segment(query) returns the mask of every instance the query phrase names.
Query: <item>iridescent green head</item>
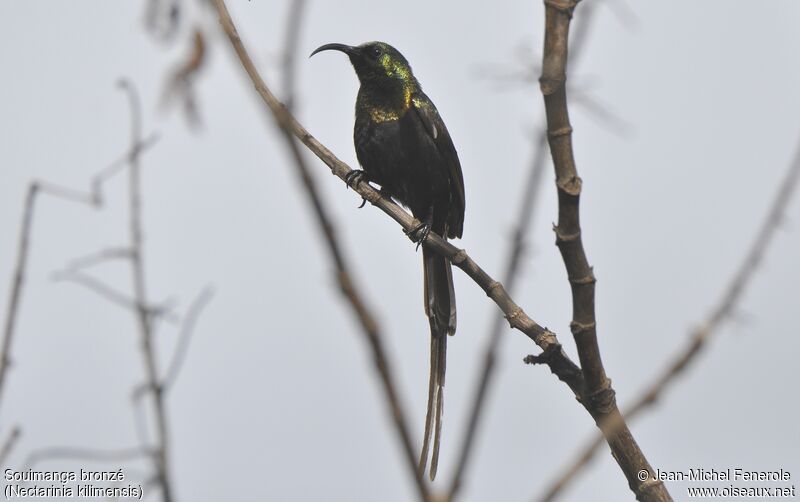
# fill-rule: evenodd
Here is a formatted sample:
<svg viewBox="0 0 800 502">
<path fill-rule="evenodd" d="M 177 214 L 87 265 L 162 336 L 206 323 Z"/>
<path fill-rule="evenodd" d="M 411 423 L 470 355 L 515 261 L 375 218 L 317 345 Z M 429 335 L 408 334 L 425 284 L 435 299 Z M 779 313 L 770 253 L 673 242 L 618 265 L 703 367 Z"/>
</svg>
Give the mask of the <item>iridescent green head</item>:
<svg viewBox="0 0 800 502">
<path fill-rule="evenodd" d="M 335 50 L 343 52 L 348 55 L 362 85 L 389 89 L 396 88 L 406 89 L 418 85 L 408 62 L 404 56 L 392 46 L 383 42 L 374 41 L 355 46 L 351 46 L 335 43 L 323 45 L 312 52 L 311 56 L 319 52 L 327 50 Z"/>
</svg>

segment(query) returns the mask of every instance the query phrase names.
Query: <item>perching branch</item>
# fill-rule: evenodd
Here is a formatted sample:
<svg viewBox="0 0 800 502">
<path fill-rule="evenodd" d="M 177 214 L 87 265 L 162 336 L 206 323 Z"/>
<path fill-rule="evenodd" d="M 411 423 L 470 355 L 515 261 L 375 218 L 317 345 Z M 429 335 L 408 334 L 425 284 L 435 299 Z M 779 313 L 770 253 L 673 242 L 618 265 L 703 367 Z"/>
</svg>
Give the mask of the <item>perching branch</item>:
<svg viewBox="0 0 800 502">
<path fill-rule="evenodd" d="M 780 186 L 769 211 L 762 223 L 745 257 L 716 306 L 700 326 L 691 332 L 686 346 L 676 354 L 645 390 L 624 413 L 624 418 L 629 421 L 657 402 L 669 385 L 693 363 L 712 336 L 718 332 L 725 321 L 731 318 L 775 236 L 800 178 L 800 141 L 798 149 L 787 173 Z M 551 501 L 587 466 L 603 442 L 603 437 L 599 435 L 589 443 L 551 486 L 540 500 Z"/>
<path fill-rule="evenodd" d="M 572 291 L 573 319 L 570 325 L 578 351 L 585 384 L 579 395 L 605 437 L 637 500 L 646 501 L 661 501 L 672 500 L 663 483 L 650 477 L 642 481 L 637 475 L 640 471 L 654 472 L 623 420 L 616 403 L 615 394 L 602 363 L 597 337 L 595 311 L 595 278 L 586 256 L 582 241 L 579 214 L 579 202 L 582 182 L 577 172 L 572 147 L 571 127 L 568 114 L 566 86 L 566 72 L 570 23 L 578 0 L 545 0 L 545 36 L 540 87 L 544 98 L 548 129 L 548 138 L 555 171 L 559 205 L 558 223 L 555 227 L 556 241 L 564 262 Z M 611 429 L 610 423 L 619 424 Z"/>
</svg>

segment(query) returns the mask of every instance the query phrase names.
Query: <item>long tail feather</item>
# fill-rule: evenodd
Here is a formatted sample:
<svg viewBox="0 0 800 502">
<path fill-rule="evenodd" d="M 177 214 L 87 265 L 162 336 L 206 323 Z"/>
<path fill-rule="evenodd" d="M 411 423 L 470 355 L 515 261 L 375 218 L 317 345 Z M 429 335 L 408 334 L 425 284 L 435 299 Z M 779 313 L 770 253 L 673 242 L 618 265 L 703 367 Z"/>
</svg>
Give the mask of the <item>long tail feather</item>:
<svg viewBox="0 0 800 502">
<path fill-rule="evenodd" d="M 456 308 L 451 266 L 447 259 L 423 249 L 425 312 L 429 319 L 431 332 L 431 356 L 428 400 L 424 435 L 419 467 L 420 473 L 424 472 L 430 447 L 431 439 L 433 439 L 433 449 L 429 479 L 434 480 L 437 472 L 442 432 L 442 420 L 444 400 L 443 388 L 445 383 L 447 336 L 455 333 L 456 325 Z"/>
<path fill-rule="evenodd" d="M 429 452 L 434 420 L 434 410 L 436 406 L 436 399 L 438 392 L 437 378 L 438 374 L 437 367 L 439 358 L 436 346 L 437 342 L 435 337 L 431 337 L 431 354 L 428 398 L 422 449 L 420 454 L 419 465 L 418 469 L 421 477 L 425 473 Z"/>
<path fill-rule="evenodd" d="M 436 371 L 437 377 L 437 393 L 435 401 L 435 419 L 434 423 L 435 427 L 434 433 L 433 450 L 430 471 L 430 480 L 434 481 L 438 468 L 438 463 L 442 429 L 442 420 L 444 401 L 444 395 L 443 390 L 444 386 L 447 339 L 447 335 L 440 335 L 435 342 L 438 346 L 436 355 L 439 360 Z"/>
</svg>

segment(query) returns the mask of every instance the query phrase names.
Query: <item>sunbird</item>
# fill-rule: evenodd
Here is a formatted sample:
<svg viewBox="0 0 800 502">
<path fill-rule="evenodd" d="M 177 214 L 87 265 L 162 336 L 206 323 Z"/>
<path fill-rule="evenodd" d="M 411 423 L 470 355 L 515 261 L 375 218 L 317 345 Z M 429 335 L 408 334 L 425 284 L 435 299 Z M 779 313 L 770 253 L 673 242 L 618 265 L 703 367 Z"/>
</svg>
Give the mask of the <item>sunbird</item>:
<svg viewBox="0 0 800 502">
<path fill-rule="evenodd" d="M 358 160 L 363 169 L 354 171 L 348 176 L 347 185 L 356 185 L 363 180 L 380 185 L 382 195 L 390 197 L 408 208 L 422 224 L 407 233 L 421 245 L 432 231 L 445 239 L 462 237 L 465 211 L 465 192 L 461 165 L 451 137 L 434 104 L 423 91 L 406 58 L 390 44 L 374 41 L 355 46 L 334 43 L 323 45 L 312 52 L 311 56 L 325 50 L 341 51 L 348 56 L 360 82 L 355 108 L 354 142 Z M 456 303 L 450 262 L 445 258 L 423 247 L 424 310 L 429 320 L 431 337 L 429 387 L 424 437 L 419 463 L 419 473 L 425 472 L 431 439 L 433 437 L 430 480 L 436 476 L 442 431 L 443 391 L 445 380 L 447 338 L 456 332 Z"/>
</svg>

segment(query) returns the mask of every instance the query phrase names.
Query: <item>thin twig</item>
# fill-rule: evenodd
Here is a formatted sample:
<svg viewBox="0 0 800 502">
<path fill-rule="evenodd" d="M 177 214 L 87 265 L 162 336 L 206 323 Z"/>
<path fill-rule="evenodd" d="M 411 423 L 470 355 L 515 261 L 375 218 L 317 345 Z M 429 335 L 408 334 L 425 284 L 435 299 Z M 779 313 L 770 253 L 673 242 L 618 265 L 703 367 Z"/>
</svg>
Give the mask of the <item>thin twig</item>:
<svg viewBox="0 0 800 502">
<path fill-rule="evenodd" d="M 102 184 L 124 170 L 135 156 L 137 159 L 144 151 L 156 143 L 160 138 L 157 133 L 152 133 L 144 139 L 136 143 L 121 157 L 93 176 L 91 181 L 92 193 L 97 201 L 102 202 L 102 193 L 101 188 Z"/>
<path fill-rule="evenodd" d="M 616 404 L 615 394 L 602 363 L 597 336 L 595 312 L 595 276 L 588 262 L 582 241 L 579 217 L 579 202 L 582 183 L 576 168 L 572 144 L 572 131 L 567 108 L 566 74 L 569 32 L 570 25 L 578 0 L 545 0 L 545 36 L 540 86 L 545 104 L 550 148 L 556 175 L 559 210 L 558 222 L 555 228 L 556 242 L 563 259 L 572 291 L 573 319 L 570 326 L 577 347 L 585 384 L 582 394 L 583 402 L 603 432 L 615 458 L 639 501 L 663 501 L 672 500 L 662 481 L 648 477 L 643 480 L 638 477 L 640 472 L 654 472 L 624 421 Z M 617 422 L 618 426 L 611 429 L 608 424 Z"/>
<path fill-rule="evenodd" d="M 73 259 L 68 264 L 63 273 L 72 273 L 110 261 L 121 259 L 128 259 L 132 256 L 130 249 L 126 247 L 109 247 L 93 253 Z"/>
<path fill-rule="evenodd" d="M 690 333 L 686 346 L 675 355 L 646 389 L 633 402 L 624 414 L 624 418 L 629 421 L 651 406 L 655 404 L 672 382 L 695 360 L 711 337 L 718 332 L 723 323 L 731 318 L 775 236 L 800 179 L 800 141 L 797 152 L 777 192 L 770 209 L 762 223 L 744 259 L 715 307 L 701 325 Z M 603 435 L 599 435 L 582 449 L 575 459 L 550 486 L 547 491 L 539 500 L 544 501 L 553 501 L 563 490 L 591 460 L 603 442 Z"/>
<path fill-rule="evenodd" d="M 410 431 L 392 374 L 389 361 L 383 343 L 383 336 L 377 322 L 364 301 L 352 278 L 352 273 L 343 253 L 331 218 L 297 141 L 287 123 L 281 116 L 275 115 L 275 119 L 292 157 L 295 168 L 302 182 L 311 205 L 319 228 L 325 239 L 330 256 L 335 268 L 335 275 L 341 292 L 349 303 L 360 324 L 371 350 L 373 359 L 380 376 L 395 428 L 401 442 L 405 459 L 421 500 L 429 500 L 430 496 L 428 488 L 417 469 L 416 459 Z M 302 19 L 303 0 L 295 0 L 292 4 L 288 17 L 284 56 L 283 88 L 287 105 L 286 114 L 290 113 L 288 107 L 294 104 L 295 61 Z M 225 5 L 218 5 L 218 9 L 223 10 Z"/>
<path fill-rule="evenodd" d="M 6 466 L 6 461 L 14 447 L 21 435 L 21 429 L 16 425 L 11 431 L 5 441 L 0 448 L 0 466 Z"/>
<path fill-rule="evenodd" d="M 284 94 L 284 100 L 286 108 L 291 112 L 294 108 L 295 100 L 296 63 L 299 46 L 300 35 L 303 24 L 303 14 L 307 3 L 306 0 L 291 0 L 287 18 L 283 56 L 283 78 L 282 87 Z"/>
<path fill-rule="evenodd" d="M 34 212 L 38 194 L 46 194 L 64 200 L 86 204 L 95 207 L 102 205 L 102 184 L 118 172 L 119 160 L 105 168 L 92 178 L 90 191 L 85 193 L 48 182 L 34 181 L 29 184 L 25 199 L 17 250 L 16 263 L 12 279 L 4 326 L 2 344 L 0 348 L 0 404 L 2 399 L 6 373 L 11 363 L 10 352 L 22 295 L 28 260 Z M 126 160 L 134 155 L 138 155 L 154 144 L 159 137 L 152 135 L 143 141 L 135 143 L 124 158 Z"/>
<path fill-rule="evenodd" d="M 57 281 L 68 281 L 83 286 L 93 292 L 112 303 L 123 308 L 136 312 L 140 307 L 135 298 L 132 298 L 108 285 L 102 281 L 79 270 L 68 270 L 54 272 L 51 276 L 52 280 Z M 171 323 L 178 323 L 178 318 L 174 312 L 172 312 L 169 304 L 165 302 L 163 305 L 148 305 L 144 306 L 144 310 L 150 318 L 159 318 Z"/>
<path fill-rule="evenodd" d="M 194 330 L 196 322 L 205 307 L 213 297 L 214 292 L 212 287 L 205 287 L 190 305 L 183 320 L 179 337 L 171 362 L 162 381 L 161 386 L 165 392 L 171 389 L 183 365 Z"/>
<path fill-rule="evenodd" d="M 100 202 L 94 191 L 86 192 L 63 186 L 54 183 L 43 181 L 38 181 L 38 187 L 40 192 L 61 199 L 91 206 L 99 206 Z"/>
<path fill-rule="evenodd" d="M 153 317 L 149 314 L 145 282 L 142 231 L 141 188 L 139 155 L 135 154 L 130 157 L 129 172 L 129 226 L 134 298 L 136 305 L 135 315 L 141 337 L 142 351 L 145 367 L 147 386 L 152 394 L 157 432 L 157 452 L 155 456 L 155 463 L 159 485 L 162 492 L 162 501 L 169 502 L 173 500 L 171 481 L 169 473 L 169 436 L 168 423 L 160 379 L 158 374 L 156 349 L 153 340 Z M 128 95 L 131 111 L 131 145 L 139 144 L 142 136 L 140 106 L 138 96 L 132 84 L 125 79 L 118 84 Z"/>
<path fill-rule="evenodd" d="M 0 350 L 0 402 L 4 386 L 4 379 L 7 369 L 10 364 L 10 349 L 20 302 L 29 253 L 30 237 L 38 185 L 34 182 L 30 184 L 26 195 L 18 247 L 17 258 L 7 310 L 2 346 Z"/>
</svg>

